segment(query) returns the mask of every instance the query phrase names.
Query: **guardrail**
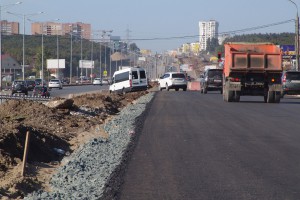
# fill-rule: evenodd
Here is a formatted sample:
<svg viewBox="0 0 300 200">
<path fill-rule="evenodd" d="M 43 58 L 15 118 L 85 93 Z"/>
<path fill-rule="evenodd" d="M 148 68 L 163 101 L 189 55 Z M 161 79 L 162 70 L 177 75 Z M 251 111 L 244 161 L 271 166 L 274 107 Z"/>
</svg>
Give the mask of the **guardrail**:
<svg viewBox="0 0 300 200">
<path fill-rule="evenodd" d="M 51 100 L 51 97 L 36 96 L 32 95 L 16 94 L 12 95 L 8 94 L 1 94 L 0 92 L 0 103 L 4 102 L 3 101 L 12 99 L 19 100 L 25 100 L 42 101 L 47 101 Z"/>
</svg>

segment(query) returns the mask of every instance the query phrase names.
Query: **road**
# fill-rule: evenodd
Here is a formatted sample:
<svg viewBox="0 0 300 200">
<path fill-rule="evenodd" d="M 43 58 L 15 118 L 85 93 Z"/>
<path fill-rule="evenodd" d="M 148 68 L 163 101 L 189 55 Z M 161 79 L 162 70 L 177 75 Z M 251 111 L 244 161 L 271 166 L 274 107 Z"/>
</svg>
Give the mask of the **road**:
<svg viewBox="0 0 300 200">
<path fill-rule="evenodd" d="M 210 93 L 206 95 L 190 91 L 186 92 L 164 91 L 157 93 L 146 119 L 136 147 L 130 160 L 118 198 L 122 200 L 144 200 L 160 199 L 181 200 L 185 199 L 189 200 L 210 199 L 214 200 L 273 199 L 300 199 L 300 125 L 299 121 L 300 109 L 300 98 L 284 98 L 280 104 L 269 104 L 263 103 L 263 97 L 241 97 L 241 103 L 224 103 L 221 95 L 217 93 Z"/>
</svg>

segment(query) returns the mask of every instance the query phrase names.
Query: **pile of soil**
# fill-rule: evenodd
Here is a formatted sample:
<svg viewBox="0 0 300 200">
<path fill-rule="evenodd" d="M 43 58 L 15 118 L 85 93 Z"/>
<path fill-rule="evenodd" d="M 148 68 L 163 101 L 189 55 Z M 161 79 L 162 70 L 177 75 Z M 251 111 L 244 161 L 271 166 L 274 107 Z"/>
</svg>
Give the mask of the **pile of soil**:
<svg viewBox="0 0 300 200">
<path fill-rule="evenodd" d="M 56 168 L 62 165 L 61 161 L 63 157 L 70 154 L 82 144 L 95 137 L 107 137 L 107 133 L 103 130 L 99 132 L 92 131 L 97 127 L 116 114 L 125 106 L 141 96 L 146 94 L 147 91 L 128 93 L 124 95 L 104 93 L 99 93 L 87 94 L 71 98 L 68 102 L 73 102 L 67 107 L 60 107 L 52 108 L 42 103 L 25 100 L 10 100 L 0 104 L 0 199 L 21 199 L 27 194 L 39 189 L 49 190 L 48 183 L 52 173 L 54 173 Z M 28 155 L 28 162 L 26 166 L 26 173 L 22 177 L 22 162 L 24 150 L 24 146 L 27 132 L 30 132 L 30 143 Z M 61 99 L 57 98 L 50 101 L 56 101 Z"/>
</svg>

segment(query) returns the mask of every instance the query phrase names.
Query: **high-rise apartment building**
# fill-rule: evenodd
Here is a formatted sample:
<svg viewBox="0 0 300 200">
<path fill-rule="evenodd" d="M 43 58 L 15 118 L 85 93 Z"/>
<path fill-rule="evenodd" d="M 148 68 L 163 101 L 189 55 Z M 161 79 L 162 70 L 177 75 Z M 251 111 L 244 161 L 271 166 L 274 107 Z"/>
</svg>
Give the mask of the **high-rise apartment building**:
<svg viewBox="0 0 300 200">
<path fill-rule="evenodd" d="M 49 35 L 67 35 L 71 33 L 75 36 L 84 38 L 85 39 L 90 39 L 91 37 L 91 26 L 90 24 L 86 24 L 79 22 L 73 23 L 69 23 L 49 22 L 43 22 L 45 23 L 40 22 L 36 22 L 31 24 L 31 29 L 32 35 L 38 35 L 44 33 L 42 34 Z"/>
<path fill-rule="evenodd" d="M 1 24 L 1 33 L 4 35 L 8 35 L 19 34 L 19 23 L 17 22 L 8 22 L 7 20 L 3 20 L 0 22 Z"/>
<path fill-rule="evenodd" d="M 200 21 L 199 24 L 199 35 L 200 51 L 208 49 L 207 48 L 207 40 L 210 39 L 214 38 L 218 39 L 218 30 L 219 24 L 218 22 L 214 20 L 209 20 L 211 21 Z"/>
</svg>

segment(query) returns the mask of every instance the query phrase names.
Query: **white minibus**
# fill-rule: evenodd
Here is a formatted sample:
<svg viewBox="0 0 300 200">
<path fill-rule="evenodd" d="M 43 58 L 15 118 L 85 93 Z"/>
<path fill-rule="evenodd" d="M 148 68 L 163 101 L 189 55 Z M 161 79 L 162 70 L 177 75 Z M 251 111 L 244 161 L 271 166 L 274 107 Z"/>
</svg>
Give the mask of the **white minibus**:
<svg viewBox="0 0 300 200">
<path fill-rule="evenodd" d="M 113 92 L 119 93 L 123 93 L 123 94 L 127 92 L 136 91 L 147 90 L 148 86 L 147 74 L 146 73 L 145 69 L 137 67 L 129 67 L 131 68 L 127 68 L 117 71 L 115 71 L 112 78 L 111 84 L 109 88 L 110 93 Z"/>
</svg>

